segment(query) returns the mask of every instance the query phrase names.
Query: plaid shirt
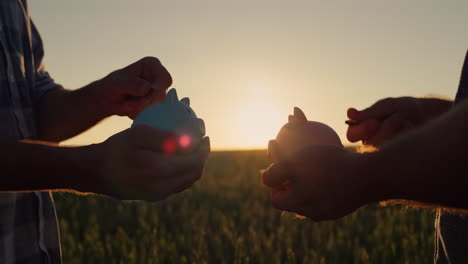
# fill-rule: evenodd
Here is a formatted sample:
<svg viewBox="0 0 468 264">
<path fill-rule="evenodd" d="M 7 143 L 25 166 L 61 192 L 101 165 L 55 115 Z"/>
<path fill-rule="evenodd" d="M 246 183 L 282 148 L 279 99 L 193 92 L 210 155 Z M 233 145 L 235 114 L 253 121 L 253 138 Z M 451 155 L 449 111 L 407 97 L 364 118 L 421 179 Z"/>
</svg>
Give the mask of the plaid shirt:
<svg viewBox="0 0 468 264">
<path fill-rule="evenodd" d="M 29 17 L 26 0 L 0 0 L 0 137 L 5 137 L 17 139 L 37 139 L 36 112 L 41 96 L 51 89 L 59 87 L 48 75 L 42 62 L 43 56 L 43 48 L 41 39 L 35 27 Z M 50 192 L 32 192 L 28 193 L 0 193 L 0 263 L 4 264 L 17 263 L 61 263 L 61 258 L 57 223 L 53 201 Z"/>
</svg>

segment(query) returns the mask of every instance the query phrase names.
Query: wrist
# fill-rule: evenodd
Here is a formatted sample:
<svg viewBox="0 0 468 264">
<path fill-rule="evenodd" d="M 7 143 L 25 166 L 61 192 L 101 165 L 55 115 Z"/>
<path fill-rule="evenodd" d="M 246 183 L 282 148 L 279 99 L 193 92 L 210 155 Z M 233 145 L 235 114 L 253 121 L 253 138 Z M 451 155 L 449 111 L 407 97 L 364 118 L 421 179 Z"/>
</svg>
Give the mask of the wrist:
<svg viewBox="0 0 468 264">
<path fill-rule="evenodd" d="M 89 113 L 96 115 L 96 119 L 101 120 L 113 115 L 111 108 L 105 101 L 106 96 L 102 94 L 102 92 L 103 80 L 98 80 L 91 83 L 80 89 L 74 91 L 76 96 L 83 104 Z"/>
<path fill-rule="evenodd" d="M 71 152 L 70 159 L 72 164 L 72 168 L 74 168 L 79 172 L 72 182 L 71 188 L 80 192 L 89 193 L 96 193 L 107 194 L 105 187 L 104 172 L 104 161 L 103 157 L 106 157 L 106 154 L 101 144 L 96 144 L 80 147 L 76 147 L 74 151 Z"/>
<path fill-rule="evenodd" d="M 358 173 L 356 179 L 360 187 L 360 192 L 363 198 L 365 204 L 378 202 L 387 200 L 392 199 L 392 194 L 391 185 L 385 182 L 385 175 L 380 167 L 379 162 L 378 152 L 367 152 L 369 153 L 358 154 L 357 163 L 356 161 Z"/>
<path fill-rule="evenodd" d="M 393 151 L 387 148 L 375 152 L 363 154 L 361 162 L 363 177 L 365 184 L 365 192 L 370 202 L 379 202 L 388 200 L 401 199 L 410 200 L 414 198 L 412 196 L 415 192 L 417 184 L 416 173 L 409 173 L 408 163 L 410 161 L 401 158 L 402 155 L 397 154 Z M 409 177 L 408 175 L 413 175 Z"/>
</svg>

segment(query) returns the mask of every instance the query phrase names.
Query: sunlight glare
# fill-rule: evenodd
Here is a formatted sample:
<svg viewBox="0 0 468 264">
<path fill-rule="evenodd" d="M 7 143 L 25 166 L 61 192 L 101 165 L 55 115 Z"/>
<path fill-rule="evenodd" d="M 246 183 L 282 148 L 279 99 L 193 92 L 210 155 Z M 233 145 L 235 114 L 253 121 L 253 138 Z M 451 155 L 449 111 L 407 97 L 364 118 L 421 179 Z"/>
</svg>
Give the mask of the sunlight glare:
<svg viewBox="0 0 468 264">
<path fill-rule="evenodd" d="M 239 108 L 236 123 L 238 138 L 242 141 L 241 145 L 251 148 L 266 148 L 269 140 L 275 138 L 281 126 L 285 123 L 285 119 L 275 105 L 263 98 L 248 98 Z"/>
</svg>

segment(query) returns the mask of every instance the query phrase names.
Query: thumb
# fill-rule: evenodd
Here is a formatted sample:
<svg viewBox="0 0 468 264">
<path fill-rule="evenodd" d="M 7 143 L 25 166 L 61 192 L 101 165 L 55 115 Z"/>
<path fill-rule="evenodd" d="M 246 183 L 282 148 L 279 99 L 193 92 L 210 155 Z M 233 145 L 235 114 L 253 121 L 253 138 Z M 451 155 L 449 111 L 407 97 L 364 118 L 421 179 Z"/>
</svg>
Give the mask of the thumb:
<svg viewBox="0 0 468 264">
<path fill-rule="evenodd" d="M 368 145 L 379 146 L 385 142 L 395 137 L 396 135 L 401 133 L 412 128 L 411 123 L 406 120 L 402 118 L 396 113 L 383 121 L 378 131 L 371 138 L 365 139 L 364 143 Z"/>
<path fill-rule="evenodd" d="M 365 140 L 371 137 L 376 133 L 380 126 L 380 121 L 372 118 L 370 119 L 364 120 L 358 124 L 357 125 L 349 126 L 347 129 L 346 138 L 351 142 L 356 142 L 361 140 Z"/>
<path fill-rule="evenodd" d="M 283 163 L 275 163 L 270 166 L 262 175 L 262 182 L 263 184 L 273 188 L 283 184 L 284 183 L 292 178 L 292 174 L 293 174 L 289 167 Z"/>
<path fill-rule="evenodd" d="M 134 63 L 124 68 L 125 73 L 126 71 L 126 76 L 138 77 L 150 83 L 157 94 L 161 94 L 166 92 L 167 88 L 171 86 L 173 81 L 171 76 L 167 69 L 165 68 L 157 58 L 153 57 L 145 57 Z"/>
<path fill-rule="evenodd" d="M 131 136 L 133 141 L 138 148 L 159 152 L 164 149 L 165 144 L 171 143 L 176 144 L 178 136 L 176 133 L 166 131 L 157 129 L 146 125 L 137 125 L 130 128 L 131 132 Z"/>
</svg>

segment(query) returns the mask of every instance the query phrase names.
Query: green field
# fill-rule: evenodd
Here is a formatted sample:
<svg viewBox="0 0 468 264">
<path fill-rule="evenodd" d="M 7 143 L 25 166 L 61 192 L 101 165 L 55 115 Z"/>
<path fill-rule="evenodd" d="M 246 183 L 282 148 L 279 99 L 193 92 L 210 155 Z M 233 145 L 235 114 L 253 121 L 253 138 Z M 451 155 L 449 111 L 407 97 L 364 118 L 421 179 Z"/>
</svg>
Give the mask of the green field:
<svg viewBox="0 0 468 264">
<path fill-rule="evenodd" d="M 78 196 L 68 193 L 58 193 L 54 194 L 59 219 L 64 263 L 266 263 L 431 263 L 433 255 L 433 239 L 434 213 L 426 211 L 393 207 L 368 206 L 340 220 L 317 223 L 275 210 L 270 205 L 267 190 L 260 185 L 259 170 L 268 166 L 264 151 L 215 152 L 211 154 L 203 178 L 190 190 L 172 197 L 163 203 L 155 204 L 143 202 L 121 202 L 102 196 Z"/>
</svg>

